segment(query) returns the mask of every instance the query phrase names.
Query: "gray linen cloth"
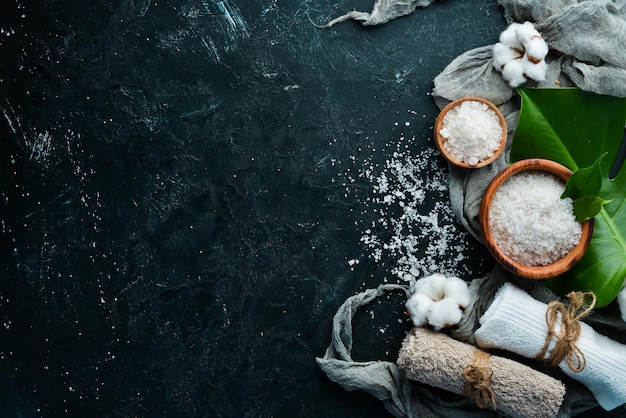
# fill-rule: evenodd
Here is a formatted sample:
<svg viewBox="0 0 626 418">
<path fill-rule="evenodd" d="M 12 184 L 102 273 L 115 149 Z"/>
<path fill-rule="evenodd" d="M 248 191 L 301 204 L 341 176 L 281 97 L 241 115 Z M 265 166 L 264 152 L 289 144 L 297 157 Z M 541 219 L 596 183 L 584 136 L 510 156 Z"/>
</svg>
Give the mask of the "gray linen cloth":
<svg viewBox="0 0 626 418">
<path fill-rule="evenodd" d="M 545 81 L 533 85 L 538 87 L 575 86 L 587 91 L 626 98 L 626 0 L 498 0 L 508 22 L 533 22 L 553 52 L 546 58 L 549 70 Z M 452 416 L 456 417 L 485 416 L 505 416 L 499 412 L 472 409 L 470 401 L 447 401 L 425 387 L 408 380 L 394 363 L 378 361 L 362 363 L 351 360 L 352 334 L 351 321 L 357 309 L 391 288 L 384 286 L 351 297 L 339 309 L 334 319 L 331 343 L 323 358 L 316 359 L 319 365 L 329 378 L 349 390 L 361 389 L 380 399 L 394 416 L 403 417 Z M 492 44 L 465 52 L 453 60 L 434 80 L 433 98 L 440 108 L 451 100 L 472 95 L 485 98 L 498 105 L 505 116 L 509 130 L 509 144 L 516 126 L 520 99 L 492 66 Z M 466 170 L 450 167 L 450 205 L 460 221 L 475 238 L 481 240 L 478 222 L 478 210 L 485 188 L 496 173 L 508 164 L 508 150 L 490 166 L 475 170 Z M 559 298 L 536 281 L 522 280 L 496 267 L 489 277 L 471 281 L 472 301 L 461 323 L 451 331 L 451 337 L 474 344 L 473 334 L 478 325 L 478 320 L 492 301 L 494 293 L 504 281 L 514 282 L 536 299 L 546 302 Z M 433 0 L 377 0 L 371 13 L 351 12 L 330 22 L 327 26 L 350 19 L 360 20 L 363 25 L 376 25 L 413 12 L 419 7 L 428 6 Z M 567 385 L 566 397 L 558 417 L 574 416 L 597 405 L 592 395 L 584 386 L 563 378 Z M 605 310 L 586 318 L 586 322 L 602 328 L 604 333 L 623 341 L 626 325 L 616 312 L 607 314 Z"/>
</svg>

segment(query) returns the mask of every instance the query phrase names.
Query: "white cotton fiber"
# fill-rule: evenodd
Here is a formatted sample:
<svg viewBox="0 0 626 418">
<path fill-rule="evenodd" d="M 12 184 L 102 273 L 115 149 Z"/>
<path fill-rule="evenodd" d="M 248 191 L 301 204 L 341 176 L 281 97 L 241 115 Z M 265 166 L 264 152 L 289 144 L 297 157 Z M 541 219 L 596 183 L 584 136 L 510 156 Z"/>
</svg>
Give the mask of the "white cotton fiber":
<svg viewBox="0 0 626 418">
<path fill-rule="evenodd" d="M 471 295 L 467 283 L 463 280 L 457 277 L 448 277 L 448 278 L 444 286 L 444 292 L 445 298 L 450 298 L 455 300 L 457 304 L 462 306 L 467 307 L 470 301 Z"/>
<path fill-rule="evenodd" d="M 438 331 L 444 328 L 450 327 L 458 323 L 463 318 L 463 312 L 460 308 L 458 303 L 453 298 L 446 298 L 432 303 L 427 318 L 428 322 L 434 329 Z"/>
<path fill-rule="evenodd" d="M 496 70 L 501 71 L 504 65 L 508 62 L 512 60 L 521 58 L 522 56 L 519 51 L 509 46 L 502 43 L 496 43 L 493 48 L 493 65 Z"/>
<path fill-rule="evenodd" d="M 547 65 L 544 60 L 549 51 L 549 47 L 531 22 L 526 22 L 522 24 L 513 23 L 504 31 L 500 34 L 500 42 L 495 44 L 493 48 L 493 62 L 494 68 L 502 73 L 502 77 L 514 88 L 524 83 L 530 79 L 537 81 L 544 81 L 547 73 Z"/>
<path fill-rule="evenodd" d="M 515 27 L 515 31 L 517 36 L 518 41 L 525 47 L 527 42 L 536 36 L 540 36 L 539 32 L 535 29 L 533 24 L 530 22 L 525 22 L 522 24 L 520 24 Z"/>
<path fill-rule="evenodd" d="M 444 285 L 446 281 L 446 276 L 439 273 L 435 273 L 427 276 L 416 281 L 414 289 L 414 292 L 417 293 L 423 294 L 429 297 L 433 300 L 440 300 L 443 296 L 443 291 Z"/>
<path fill-rule="evenodd" d="M 447 277 L 441 273 L 436 273 L 417 280 L 414 286 L 414 292 L 405 304 L 408 312 L 415 326 L 429 325 L 438 330 L 456 325 L 463 318 L 463 309 L 469 304 L 470 298 L 470 293 L 466 282 L 457 277 Z"/>
<path fill-rule="evenodd" d="M 524 44 L 525 52 L 526 56 L 529 61 L 534 62 L 544 59 L 548 53 L 549 49 L 545 41 L 540 37 L 534 37 Z"/>
<path fill-rule="evenodd" d="M 543 60 L 537 63 L 526 62 L 524 66 L 524 72 L 526 76 L 536 81 L 541 81 L 545 80 L 546 75 L 548 67 L 547 63 Z"/>
<path fill-rule="evenodd" d="M 528 81 L 524 75 L 525 65 L 521 60 L 512 60 L 507 63 L 502 70 L 502 75 L 504 79 L 508 81 L 511 87 L 516 87 Z"/>
<path fill-rule="evenodd" d="M 431 306 L 434 302 L 431 298 L 423 294 L 419 293 L 414 293 L 407 301 L 405 305 L 414 325 L 419 326 L 425 325 L 428 323 L 427 318 L 428 313 Z"/>
<path fill-rule="evenodd" d="M 516 30 L 519 25 L 521 24 L 517 23 L 513 23 L 504 31 L 500 35 L 499 39 L 500 43 L 504 44 L 511 47 L 521 50 L 523 47 L 521 43 L 519 42 L 518 37 Z"/>
</svg>

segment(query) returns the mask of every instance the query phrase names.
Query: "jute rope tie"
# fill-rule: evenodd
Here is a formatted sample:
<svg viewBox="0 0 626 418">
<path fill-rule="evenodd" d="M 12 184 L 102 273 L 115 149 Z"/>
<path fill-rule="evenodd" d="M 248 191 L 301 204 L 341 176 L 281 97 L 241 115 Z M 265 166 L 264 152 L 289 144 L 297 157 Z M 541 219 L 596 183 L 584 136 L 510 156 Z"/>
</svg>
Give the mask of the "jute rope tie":
<svg viewBox="0 0 626 418">
<path fill-rule="evenodd" d="M 495 411 L 496 405 L 495 394 L 491 386 L 491 381 L 493 372 L 489 364 L 491 356 L 486 352 L 476 349 L 473 354 L 472 362 L 464 368 L 463 375 L 465 380 L 464 395 L 468 398 L 473 400 L 479 408 L 486 409 L 491 402 Z"/>
<path fill-rule="evenodd" d="M 543 361 L 550 366 L 558 366 L 565 358 L 571 370 L 575 372 L 580 372 L 586 367 L 586 359 L 584 354 L 576 344 L 581 332 L 581 328 L 579 320 L 585 317 L 591 313 L 596 303 L 596 295 L 592 292 L 571 292 L 566 296 L 570 299 L 567 308 L 562 302 L 556 301 L 549 302 L 546 312 L 546 324 L 548 329 L 548 333 L 543 347 L 536 357 L 537 360 Z M 545 358 L 546 354 L 553 339 L 555 340 L 555 345 L 549 356 Z M 558 332 L 555 330 L 557 326 L 560 313 L 561 326 Z M 586 297 L 591 297 L 591 303 L 585 304 Z"/>
</svg>

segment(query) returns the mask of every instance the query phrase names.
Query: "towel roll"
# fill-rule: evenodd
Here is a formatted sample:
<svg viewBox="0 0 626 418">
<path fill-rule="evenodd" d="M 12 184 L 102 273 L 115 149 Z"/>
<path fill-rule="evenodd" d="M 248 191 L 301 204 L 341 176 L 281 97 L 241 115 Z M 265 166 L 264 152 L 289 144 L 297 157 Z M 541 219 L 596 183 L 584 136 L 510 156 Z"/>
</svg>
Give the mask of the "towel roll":
<svg viewBox="0 0 626 418">
<path fill-rule="evenodd" d="M 403 342 L 397 363 L 409 379 L 450 391 L 457 394 L 464 394 L 466 382 L 463 371 L 473 360 L 476 347 L 453 339 L 444 334 L 421 327 L 415 327 Z M 562 382 L 522 364 L 502 357 L 490 356 L 488 364 L 492 370 L 491 387 L 494 393 L 497 409 L 514 417 L 535 418 L 550 418 L 556 416 L 563 401 L 565 388 Z"/>
<path fill-rule="evenodd" d="M 497 292 L 493 302 L 479 321 L 480 326 L 474 335 L 477 344 L 482 347 L 503 349 L 530 358 L 535 358 L 543 348 L 548 332 L 546 321 L 547 305 L 534 299 L 527 293 L 510 283 L 505 283 Z M 581 329 L 576 345 L 585 356 L 586 364 L 583 370 L 578 372 L 573 371 L 564 359 L 559 365 L 565 374 L 582 383 L 592 392 L 601 406 L 608 411 L 626 402 L 626 346 L 598 333 L 587 324 L 580 322 Z M 544 358 L 549 356 L 556 343 L 552 342 Z M 560 313 L 555 332 L 559 332 L 561 325 Z"/>
</svg>

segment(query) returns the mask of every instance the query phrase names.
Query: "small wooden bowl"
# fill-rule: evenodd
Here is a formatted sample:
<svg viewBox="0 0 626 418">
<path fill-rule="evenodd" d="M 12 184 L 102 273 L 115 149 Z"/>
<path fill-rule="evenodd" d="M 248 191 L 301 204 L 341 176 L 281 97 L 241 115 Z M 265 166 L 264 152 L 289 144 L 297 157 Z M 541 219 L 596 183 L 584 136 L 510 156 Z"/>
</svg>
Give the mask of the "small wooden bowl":
<svg viewBox="0 0 626 418">
<path fill-rule="evenodd" d="M 493 162 L 501 154 L 505 147 L 508 131 L 504 117 L 497 107 L 492 103 L 485 99 L 478 97 L 469 96 L 452 101 L 441 110 L 435 121 L 434 130 L 434 135 L 436 147 L 447 161 L 456 166 L 464 168 L 478 168 L 483 167 Z M 442 127 L 444 118 L 451 109 L 466 101 L 476 101 L 486 104 L 497 115 L 502 132 L 499 148 L 490 158 L 480 161 L 475 165 L 471 165 L 458 159 L 449 153 L 444 146 L 446 139 L 441 136 L 440 131 Z"/>
<path fill-rule="evenodd" d="M 510 165 L 495 176 L 486 189 L 481 202 L 479 217 L 482 235 L 488 250 L 498 263 L 508 270 L 518 275 L 531 279 L 545 279 L 557 276 L 572 268 L 583 256 L 590 242 L 593 232 L 593 218 L 582 223 L 582 235 L 579 242 L 570 252 L 560 259 L 544 266 L 530 266 L 522 264 L 510 258 L 496 246 L 489 225 L 489 215 L 491 203 L 497 189 L 510 177 L 524 171 L 540 171 L 552 174 L 566 182 L 572 173 L 569 169 L 553 161 L 542 159 L 525 159 Z"/>
</svg>

